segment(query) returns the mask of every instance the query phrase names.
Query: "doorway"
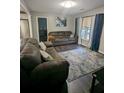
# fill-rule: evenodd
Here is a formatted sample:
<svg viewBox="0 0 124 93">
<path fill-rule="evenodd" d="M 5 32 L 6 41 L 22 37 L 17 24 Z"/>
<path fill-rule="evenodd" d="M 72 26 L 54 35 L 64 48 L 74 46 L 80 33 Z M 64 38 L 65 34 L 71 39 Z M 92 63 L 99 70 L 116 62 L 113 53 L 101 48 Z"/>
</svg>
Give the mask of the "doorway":
<svg viewBox="0 0 124 93">
<path fill-rule="evenodd" d="M 21 19 L 20 22 L 20 38 L 29 38 L 30 36 L 29 24 L 28 19 Z"/>
<path fill-rule="evenodd" d="M 47 18 L 39 17 L 38 18 L 38 28 L 39 38 L 39 42 L 43 41 L 47 41 Z"/>
</svg>

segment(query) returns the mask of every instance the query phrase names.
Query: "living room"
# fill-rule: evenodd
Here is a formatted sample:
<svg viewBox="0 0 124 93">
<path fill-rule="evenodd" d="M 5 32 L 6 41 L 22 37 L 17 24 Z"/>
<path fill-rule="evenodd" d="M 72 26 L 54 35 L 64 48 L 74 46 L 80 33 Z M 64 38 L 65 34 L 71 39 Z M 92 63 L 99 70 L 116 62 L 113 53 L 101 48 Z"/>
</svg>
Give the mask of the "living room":
<svg viewBox="0 0 124 93">
<path fill-rule="evenodd" d="M 78 9 L 79 7 L 77 9 L 79 13 L 73 13 L 73 15 L 72 12 L 69 11 L 74 9 L 73 8 L 73 7 L 69 10 L 68 8 L 64 8 L 59 5 L 61 2 L 61 0 L 58 2 L 58 1 L 54 3 L 58 3 L 58 4 L 62 11 L 61 12 L 59 11 L 61 13 L 57 13 L 58 11 L 56 13 L 50 11 L 52 10 L 47 10 L 51 8 L 49 8 L 46 10 L 50 12 L 44 12 L 40 7 L 41 11 L 40 9 L 41 12 L 36 12 L 40 10 L 34 11 L 30 10 L 29 12 L 29 10 L 25 4 L 24 1 L 22 1 L 20 6 L 22 11 L 24 10 L 27 14 L 27 17 L 26 14 L 21 13 L 22 19 L 23 19 L 27 18 L 29 22 L 30 36 L 31 37 L 35 38 L 39 41 L 38 20 L 39 16 L 40 17 L 46 18 L 48 22 L 47 23 L 47 36 L 49 32 L 58 31 L 71 31 L 74 36 L 75 32 L 75 28 L 77 30 L 76 33 L 78 33 L 81 28 L 80 26 L 79 28 L 80 24 L 79 21 L 82 21 L 83 17 L 94 16 L 97 14 L 105 13 L 104 12 L 104 5 L 103 1 L 99 4 L 92 7 L 96 7 L 95 8 L 87 9 L 86 10 L 82 8 Z M 57 27 L 56 24 L 56 17 L 66 17 L 67 21 L 67 25 L 64 27 Z M 103 26 L 102 36 L 101 34 L 100 43 L 99 52 L 100 52 L 104 54 L 104 45 L 102 45 L 104 41 L 104 28 Z M 28 2 L 27 4 L 31 5 L 33 8 L 34 7 L 34 10 L 36 10 L 35 5 L 37 5 L 38 1 L 34 5 L 35 6 L 33 6 L 32 5 L 32 3 L 36 2 L 35 1 L 33 2 Z M 41 4 L 42 4 L 46 5 L 45 4 L 49 2 L 47 1 L 40 1 L 45 3 L 43 3 L 39 4 L 42 6 Z M 79 27 L 76 27 L 75 21 L 76 17 L 78 21 L 77 26 Z M 49 6 L 52 7 L 52 6 L 53 5 Z M 55 5 L 54 9 L 56 7 Z M 71 13 L 69 15 L 69 12 Z M 48 40 L 48 35 L 47 38 Z M 80 3 L 79 1 L 78 3 Z M 86 4 L 88 4 L 87 2 Z M 81 18 L 82 16 L 82 20 Z M 93 18 L 92 20 L 94 20 Z"/>
<path fill-rule="evenodd" d="M 20 0 L 20 35 L 21 45 L 20 50 L 21 74 L 20 72 L 21 78 L 21 93 L 26 91 L 37 92 L 41 89 L 45 93 L 51 93 L 49 92 L 58 93 L 104 93 L 104 0 L 95 0 L 92 4 L 90 0 L 53 0 L 55 1 L 49 0 Z M 101 77 L 99 81 L 95 76 L 98 74 L 97 77 Z M 25 71 L 26 69 L 26 75 L 28 72 L 28 75 L 24 77 Z M 40 62 L 36 61 L 40 59 Z M 49 80 L 48 77 L 52 77 Z M 57 89 L 53 88 L 56 87 Z M 49 90 L 46 89 L 49 88 Z"/>
<path fill-rule="evenodd" d="M 1 32 L 0 37 L 1 46 L 0 47 L 0 93 L 59 93 L 120 93 L 124 93 L 123 85 L 124 83 L 124 77 L 123 73 L 124 69 L 124 60 L 123 56 L 124 46 L 124 33 L 123 29 L 124 15 L 124 1 L 122 0 L 68 0 L 6 0 L 2 0 L 0 4 L 0 8 L 1 12 L 0 19 L 1 26 L 0 27 Z M 44 20 L 44 24 L 40 24 Z"/>
</svg>

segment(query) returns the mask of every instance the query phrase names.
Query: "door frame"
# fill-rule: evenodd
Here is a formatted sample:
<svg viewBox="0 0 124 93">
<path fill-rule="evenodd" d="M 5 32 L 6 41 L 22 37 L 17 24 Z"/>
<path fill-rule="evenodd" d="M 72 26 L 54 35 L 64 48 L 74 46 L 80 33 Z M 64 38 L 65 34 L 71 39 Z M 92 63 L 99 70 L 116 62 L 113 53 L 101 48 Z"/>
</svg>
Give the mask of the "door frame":
<svg viewBox="0 0 124 93">
<path fill-rule="evenodd" d="M 37 32 L 37 37 L 38 43 L 40 41 L 39 38 L 39 27 L 38 22 L 38 18 L 46 18 L 47 22 L 47 41 L 48 39 L 48 17 L 44 16 L 36 16 L 36 20 Z"/>
</svg>

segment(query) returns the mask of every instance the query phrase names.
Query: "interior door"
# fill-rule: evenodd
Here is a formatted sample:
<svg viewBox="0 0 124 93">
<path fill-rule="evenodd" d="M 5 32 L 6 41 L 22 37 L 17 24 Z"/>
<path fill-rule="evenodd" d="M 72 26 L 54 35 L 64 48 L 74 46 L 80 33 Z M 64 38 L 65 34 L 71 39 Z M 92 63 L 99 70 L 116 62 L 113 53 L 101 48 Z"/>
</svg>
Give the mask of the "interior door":
<svg viewBox="0 0 124 93">
<path fill-rule="evenodd" d="M 38 25 L 39 37 L 39 41 L 47 41 L 47 18 L 38 18 Z"/>
</svg>

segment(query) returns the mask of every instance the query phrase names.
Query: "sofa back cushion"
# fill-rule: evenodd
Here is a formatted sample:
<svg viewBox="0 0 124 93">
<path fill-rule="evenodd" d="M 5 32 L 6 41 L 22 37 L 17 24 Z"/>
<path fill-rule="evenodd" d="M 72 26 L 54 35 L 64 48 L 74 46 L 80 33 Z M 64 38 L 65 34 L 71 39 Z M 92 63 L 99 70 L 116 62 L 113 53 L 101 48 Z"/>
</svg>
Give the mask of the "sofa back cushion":
<svg viewBox="0 0 124 93">
<path fill-rule="evenodd" d="M 55 49 L 54 47 L 50 47 L 48 48 L 47 48 L 46 52 L 50 54 L 52 56 L 54 60 L 65 60 L 60 56 L 59 55 Z"/>
<path fill-rule="evenodd" d="M 66 37 L 67 36 L 69 36 L 73 33 L 70 31 L 69 31 L 65 32 Z"/>
<path fill-rule="evenodd" d="M 28 38 L 23 38 L 25 39 L 21 39 L 20 42 L 20 52 L 21 52 L 25 45 L 28 40 Z"/>
<path fill-rule="evenodd" d="M 32 44 L 30 43 L 26 43 L 26 44 L 20 54 L 20 62 L 22 63 L 20 63 L 23 68 L 30 71 L 31 70 L 36 66 L 40 64 L 42 62 L 40 53 L 39 49 Z"/>
<path fill-rule="evenodd" d="M 36 47 L 39 48 L 39 44 L 37 40 L 33 38 L 29 38 L 27 41 L 27 42 L 32 44 Z"/>
<path fill-rule="evenodd" d="M 73 33 L 70 31 L 57 31 L 55 32 L 51 32 L 50 31 L 49 36 L 69 36 Z"/>
<path fill-rule="evenodd" d="M 37 47 L 38 48 L 39 48 L 39 44 L 37 40 L 33 38 L 23 38 L 25 39 L 21 39 L 20 42 L 20 52 L 21 52 L 26 43 L 30 43 Z"/>
<path fill-rule="evenodd" d="M 55 32 L 51 32 L 48 34 L 49 41 L 56 41 L 57 39 L 65 39 L 65 38 L 68 39 L 72 33 L 71 31 L 55 31 Z M 51 37 L 53 37 L 51 38 Z M 52 40 L 51 40 L 52 39 Z"/>
</svg>

